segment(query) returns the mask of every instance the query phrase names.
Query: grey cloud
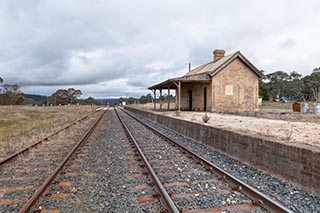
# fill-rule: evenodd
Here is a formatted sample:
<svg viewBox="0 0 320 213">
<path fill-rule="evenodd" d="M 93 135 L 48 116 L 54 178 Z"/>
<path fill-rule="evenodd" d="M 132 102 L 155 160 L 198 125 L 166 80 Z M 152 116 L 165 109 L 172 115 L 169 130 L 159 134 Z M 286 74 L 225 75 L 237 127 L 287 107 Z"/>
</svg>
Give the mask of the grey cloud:
<svg viewBox="0 0 320 213">
<path fill-rule="evenodd" d="M 184 74 L 187 70 L 189 61 L 194 67 L 212 60 L 212 51 L 217 48 L 225 49 L 227 54 L 240 50 L 258 67 L 271 72 L 280 69 L 291 72 L 295 68 L 305 74 L 319 66 L 316 55 L 319 51 L 314 48 L 314 43 L 319 43 L 320 33 L 318 28 L 320 17 L 317 12 L 320 8 L 318 1 L 309 1 L 308 5 L 287 0 L 281 1 L 256 2 L 245 0 L 238 2 L 201 0 L 197 2 L 175 1 L 156 1 L 138 0 L 134 2 L 126 0 L 113 1 L 59 0 L 54 1 L 44 0 L 5 0 L 0 2 L 0 75 L 9 83 L 19 83 L 26 92 L 49 94 L 57 88 L 75 86 L 82 89 L 84 96 L 120 96 L 125 93 L 139 96 L 148 92 L 147 87 L 166 79 Z M 296 55 L 291 51 L 299 51 L 303 56 Z M 296 16 L 303 11 L 305 16 Z"/>
<path fill-rule="evenodd" d="M 291 38 L 288 38 L 286 39 L 280 43 L 280 46 L 284 48 L 289 48 L 295 46 L 293 45 L 297 45 L 296 44 L 295 40 Z"/>
</svg>

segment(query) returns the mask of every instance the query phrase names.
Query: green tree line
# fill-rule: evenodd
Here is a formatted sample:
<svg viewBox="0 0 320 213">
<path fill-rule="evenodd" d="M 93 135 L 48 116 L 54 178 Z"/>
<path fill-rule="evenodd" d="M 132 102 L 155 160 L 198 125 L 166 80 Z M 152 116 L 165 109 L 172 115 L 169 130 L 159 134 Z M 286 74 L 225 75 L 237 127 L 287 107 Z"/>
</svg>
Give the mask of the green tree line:
<svg viewBox="0 0 320 213">
<path fill-rule="evenodd" d="M 153 102 L 153 97 L 151 93 L 150 93 L 146 95 L 143 95 L 139 98 L 130 97 L 128 98 L 122 98 L 124 97 L 119 98 L 118 103 L 126 102 L 128 104 L 133 104 L 137 103 L 144 104 Z M 158 102 L 159 100 L 163 101 L 167 101 L 166 102 L 170 99 L 170 102 L 174 102 L 176 97 L 170 94 L 169 96 L 167 95 L 163 95 L 159 97 L 156 101 Z"/>
<path fill-rule="evenodd" d="M 263 79 L 260 80 L 259 89 L 259 95 L 265 100 L 273 101 L 282 97 L 285 97 L 293 101 L 315 101 L 320 102 L 320 72 L 315 72 L 316 68 L 313 73 L 309 75 L 302 77 L 302 75 L 295 71 L 291 72 L 289 74 L 283 71 L 278 71 L 268 74 L 264 75 Z"/>
<path fill-rule="evenodd" d="M 64 89 L 59 89 L 52 94 L 45 100 L 41 102 L 38 102 L 32 99 L 25 97 L 25 94 L 20 91 L 20 86 L 16 84 L 4 84 L 4 79 L 0 77 L 0 105 L 24 105 L 31 104 L 60 105 L 74 104 L 89 105 L 100 105 L 92 96 L 86 99 L 78 99 L 82 94 L 81 90 L 72 88 Z"/>
</svg>

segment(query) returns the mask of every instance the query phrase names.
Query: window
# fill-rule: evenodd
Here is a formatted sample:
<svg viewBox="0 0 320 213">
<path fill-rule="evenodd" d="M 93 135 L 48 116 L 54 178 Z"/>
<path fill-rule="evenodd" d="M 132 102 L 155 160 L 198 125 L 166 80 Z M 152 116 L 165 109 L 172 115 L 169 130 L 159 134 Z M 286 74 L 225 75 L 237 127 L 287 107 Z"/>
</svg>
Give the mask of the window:
<svg viewBox="0 0 320 213">
<path fill-rule="evenodd" d="M 233 85 L 226 85 L 225 90 L 225 95 L 233 95 Z"/>
</svg>

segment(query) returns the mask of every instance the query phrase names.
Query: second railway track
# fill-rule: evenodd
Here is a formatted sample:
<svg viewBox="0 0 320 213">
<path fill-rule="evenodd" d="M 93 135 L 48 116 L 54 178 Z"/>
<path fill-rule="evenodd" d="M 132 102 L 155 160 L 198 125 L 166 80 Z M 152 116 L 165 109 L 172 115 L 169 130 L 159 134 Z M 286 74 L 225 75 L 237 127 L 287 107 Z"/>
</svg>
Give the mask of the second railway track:
<svg viewBox="0 0 320 213">
<path fill-rule="evenodd" d="M 137 143 L 147 161 L 159 182 L 157 188 L 163 188 L 164 192 L 158 192 L 161 201 L 165 207 L 169 212 L 269 212 L 291 212 L 290 210 L 263 194 L 215 166 L 211 163 L 198 156 L 166 137 L 127 112 L 117 110 L 120 119 L 130 135 Z M 168 207 L 168 203 L 172 203 L 172 207 Z"/>
<path fill-rule="evenodd" d="M 57 130 L 43 138 L 27 146 L 26 147 L 11 154 L 6 156 L 1 156 L 0 159 L 0 166 L 6 163 L 24 153 L 28 151 L 46 141 L 62 132 L 79 123 L 80 122 L 84 121 L 84 120 L 89 118 L 89 115 L 86 115 L 81 118 Z M 91 113 L 92 116 L 95 113 Z M 98 112 L 97 110 L 96 112 Z M 3 153 L 2 155 L 4 155 Z"/>
<path fill-rule="evenodd" d="M 35 204 L 67 161 L 73 153 L 80 145 L 85 140 L 89 137 L 96 125 L 102 117 L 104 113 L 100 111 L 100 114 L 90 119 L 85 120 L 77 125 L 73 125 L 73 128 L 65 128 L 64 131 L 59 134 L 52 135 L 45 143 L 32 148 L 28 148 L 26 154 L 19 153 L 2 164 L 0 168 L 1 173 L 0 178 L 1 187 L 0 188 L 0 194 L 1 198 L 0 203 L 0 212 L 27 212 L 31 206 Z"/>
</svg>

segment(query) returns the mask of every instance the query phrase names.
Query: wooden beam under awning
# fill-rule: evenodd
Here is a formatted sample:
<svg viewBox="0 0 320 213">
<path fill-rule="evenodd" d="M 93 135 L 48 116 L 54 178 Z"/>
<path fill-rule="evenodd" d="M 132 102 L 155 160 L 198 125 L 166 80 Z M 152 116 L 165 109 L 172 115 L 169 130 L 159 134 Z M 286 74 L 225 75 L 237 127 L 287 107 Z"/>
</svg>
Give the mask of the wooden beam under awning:
<svg viewBox="0 0 320 213">
<path fill-rule="evenodd" d="M 178 87 L 178 82 L 185 83 L 210 83 L 211 81 L 211 79 L 203 79 L 199 80 L 187 79 L 179 80 L 181 79 L 170 79 L 147 88 L 150 90 L 158 89 L 156 90 L 165 89 L 169 89 L 167 88 L 173 89 L 177 89 Z"/>
</svg>

